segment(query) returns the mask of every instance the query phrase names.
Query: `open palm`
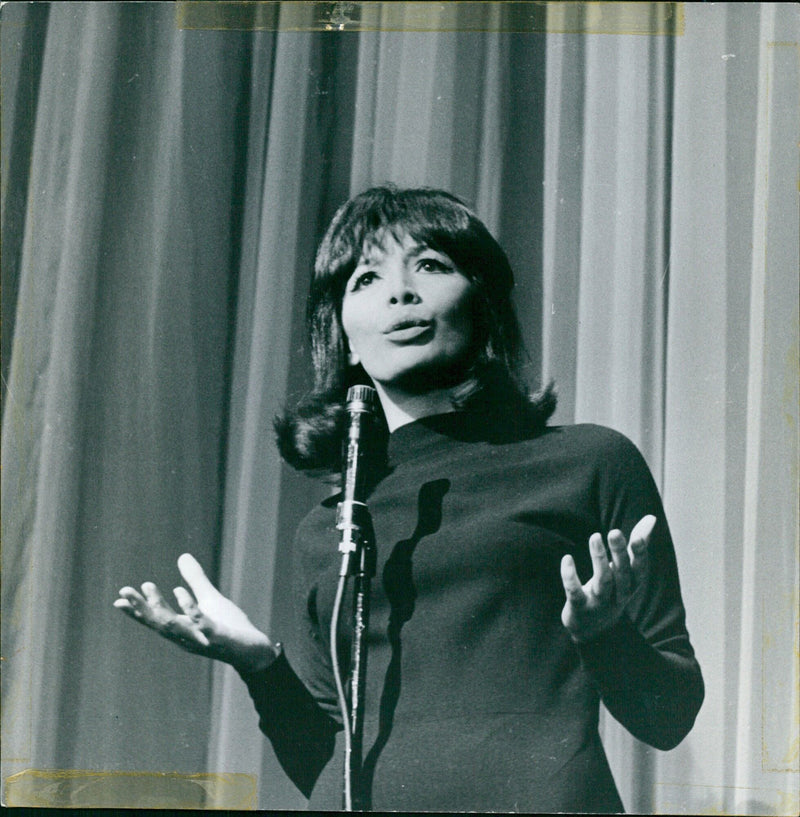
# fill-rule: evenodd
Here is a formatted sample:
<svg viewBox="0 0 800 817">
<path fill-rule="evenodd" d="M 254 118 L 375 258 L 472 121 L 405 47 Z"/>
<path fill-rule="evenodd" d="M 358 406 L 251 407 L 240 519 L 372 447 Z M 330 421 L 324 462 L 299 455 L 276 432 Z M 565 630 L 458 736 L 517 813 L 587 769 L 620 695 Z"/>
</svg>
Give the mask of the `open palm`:
<svg viewBox="0 0 800 817">
<path fill-rule="evenodd" d="M 561 563 L 561 573 L 566 599 L 562 614 L 562 621 L 575 641 L 588 641 L 614 625 L 623 614 L 625 607 L 642 582 L 647 564 L 647 553 L 650 537 L 657 518 L 648 514 L 636 524 L 630 534 L 630 544 L 620 530 L 611 530 L 608 535 L 608 543 L 611 556 L 609 560 L 601 534 L 595 533 L 588 539 L 594 574 L 585 584 L 581 584 L 573 557 L 569 554 L 564 556 Z"/>
<path fill-rule="evenodd" d="M 175 588 L 174 594 L 181 611 L 177 612 L 167 603 L 158 587 L 152 581 L 141 584 L 141 592 L 130 586 L 123 587 L 113 605 L 125 614 L 190 652 L 230 663 L 240 669 L 250 671 L 263 668 L 273 661 L 278 651 L 268 637 L 254 626 L 246 614 L 232 601 L 220 593 L 208 579 L 199 563 L 188 553 L 178 558 L 178 569 L 193 593 L 182 587 Z"/>
</svg>

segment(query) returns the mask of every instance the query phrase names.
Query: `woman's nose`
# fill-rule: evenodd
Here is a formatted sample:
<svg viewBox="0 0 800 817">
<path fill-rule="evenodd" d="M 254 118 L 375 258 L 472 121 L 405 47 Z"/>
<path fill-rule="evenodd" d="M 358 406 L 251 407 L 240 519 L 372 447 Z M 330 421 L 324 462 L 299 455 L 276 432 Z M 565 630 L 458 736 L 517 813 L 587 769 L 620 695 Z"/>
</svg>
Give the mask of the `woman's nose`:
<svg viewBox="0 0 800 817">
<path fill-rule="evenodd" d="M 390 292 L 389 301 L 391 305 L 406 305 L 418 303 L 420 299 L 419 295 L 410 276 L 401 273 L 394 276 L 392 282 L 392 287 Z"/>
<path fill-rule="evenodd" d="M 418 303 L 420 299 L 418 294 L 414 291 L 410 289 L 403 290 L 404 291 L 392 294 L 390 298 L 390 303 L 393 305 L 406 305 Z"/>
</svg>

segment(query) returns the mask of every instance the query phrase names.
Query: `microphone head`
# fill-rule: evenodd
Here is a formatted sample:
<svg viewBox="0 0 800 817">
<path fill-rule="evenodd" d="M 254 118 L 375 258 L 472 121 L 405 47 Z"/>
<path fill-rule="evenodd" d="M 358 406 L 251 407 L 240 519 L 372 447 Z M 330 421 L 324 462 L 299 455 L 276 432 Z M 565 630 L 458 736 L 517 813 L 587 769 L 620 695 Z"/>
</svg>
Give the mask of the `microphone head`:
<svg viewBox="0 0 800 817">
<path fill-rule="evenodd" d="M 379 400 L 376 390 L 372 387 L 365 385 L 355 385 L 348 388 L 346 403 L 346 410 L 351 413 L 356 412 L 375 414 L 377 410 Z"/>
</svg>

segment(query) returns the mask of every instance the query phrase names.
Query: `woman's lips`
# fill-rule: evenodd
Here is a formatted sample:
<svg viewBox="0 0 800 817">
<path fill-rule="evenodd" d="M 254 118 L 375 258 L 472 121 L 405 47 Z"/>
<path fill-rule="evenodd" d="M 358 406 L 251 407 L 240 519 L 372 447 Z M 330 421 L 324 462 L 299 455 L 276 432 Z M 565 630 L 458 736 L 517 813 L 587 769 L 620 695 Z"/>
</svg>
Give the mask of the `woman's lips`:
<svg viewBox="0 0 800 817">
<path fill-rule="evenodd" d="M 400 343 L 422 339 L 432 328 L 432 323 L 427 321 L 417 321 L 413 322 L 406 322 L 398 324 L 391 328 L 385 333 L 388 339 L 396 343 Z"/>
</svg>

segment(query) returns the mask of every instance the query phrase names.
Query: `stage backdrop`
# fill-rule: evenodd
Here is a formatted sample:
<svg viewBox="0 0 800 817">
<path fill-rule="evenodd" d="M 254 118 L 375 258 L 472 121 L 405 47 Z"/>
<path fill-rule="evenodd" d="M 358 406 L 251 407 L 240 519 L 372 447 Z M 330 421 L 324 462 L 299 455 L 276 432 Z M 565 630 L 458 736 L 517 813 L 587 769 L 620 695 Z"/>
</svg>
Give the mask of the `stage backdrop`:
<svg viewBox="0 0 800 817">
<path fill-rule="evenodd" d="M 443 186 L 469 201 L 507 249 L 518 278 L 517 301 L 530 353 L 529 380 L 555 379 L 561 399 L 555 422 L 594 421 L 620 429 L 640 446 L 660 486 L 676 545 L 689 627 L 706 680 L 706 701 L 691 736 L 669 754 L 647 749 L 604 717 L 604 739 L 628 810 L 796 814 L 800 757 L 798 738 L 798 10 L 796 4 L 639 4 L 640 30 L 620 23 L 619 4 L 219 4 L 11 2 L 2 7 L 3 531 L 3 776 L 7 802 L 20 805 L 259 805 L 263 808 L 302 808 L 305 802 L 283 775 L 260 731 L 244 686 L 230 669 L 180 652 L 112 609 L 118 587 L 153 579 L 167 591 L 179 582 L 175 559 L 188 550 L 263 629 L 285 636 L 293 527 L 327 489 L 283 467 L 272 443 L 271 418 L 309 383 L 303 332 L 304 301 L 316 243 L 338 203 L 372 183 Z M 312 32 L 324 13 L 333 30 Z"/>
</svg>

